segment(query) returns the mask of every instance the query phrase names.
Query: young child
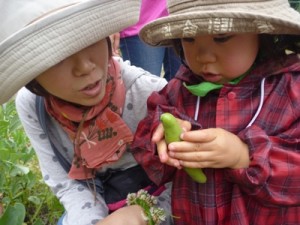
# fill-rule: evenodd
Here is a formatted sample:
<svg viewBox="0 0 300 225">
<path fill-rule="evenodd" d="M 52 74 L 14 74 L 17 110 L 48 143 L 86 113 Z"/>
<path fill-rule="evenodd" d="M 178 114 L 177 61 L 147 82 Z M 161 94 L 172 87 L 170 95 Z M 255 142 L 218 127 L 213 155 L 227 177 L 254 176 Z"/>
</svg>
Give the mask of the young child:
<svg viewBox="0 0 300 225">
<path fill-rule="evenodd" d="M 215 0 L 205 1 L 169 0 L 170 15 L 150 23 L 141 30 L 140 37 L 149 45 L 173 45 L 186 65 L 181 67 L 176 77 L 159 93 L 153 93 L 148 100 L 148 116 L 139 124 L 132 148 L 135 158 L 146 169 L 149 176 L 159 184 L 173 179 L 172 202 L 172 211 L 176 225 L 221 225 L 300 224 L 300 152 L 300 62 L 298 54 L 300 49 L 300 14 L 289 6 L 288 0 L 229 1 L 223 0 Z M 181 142 L 176 142 L 166 145 L 159 119 L 162 112 L 170 112 L 180 119 L 182 126 L 185 130 L 181 135 Z M 207 178 L 206 183 L 197 183 L 188 176 L 183 167 L 202 168 Z"/>
<path fill-rule="evenodd" d="M 146 100 L 152 91 L 160 90 L 167 83 L 165 79 L 160 78 L 117 58 L 113 58 L 109 35 L 137 22 L 140 4 L 138 0 L 90 0 L 81 2 L 69 0 L 50 1 L 40 0 L 24 0 L 22 1 L 2 1 L 0 11 L 1 26 L 0 43 L 0 104 L 6 103 L 23 85 L 16 98 L 16 105 L 19 116 L 33 147 L 37 154 L 44 179 L 62 203 L 66 212 L 59 223 L 64 225 L 75 224 L 119 224 L 144 225 L 155 220 L 157 225 L 164 217 L 156 218 L 157 213 L 150 215 L 155 207 L 146 208 L 136 205 L 120 208 L 126 205 L 126 197 L 128 193 L 134 193 L 141 189 L 146 189 L 151 194 L 159 196 L 159 206 L 169 212 L 170 200 L 170 186 L 155 186 L 135 160 L 129 150 L 137 124 L 146 114 Z M 170 220 L 166 219 L 164 224 L 170 224 Z"/>
</svg>

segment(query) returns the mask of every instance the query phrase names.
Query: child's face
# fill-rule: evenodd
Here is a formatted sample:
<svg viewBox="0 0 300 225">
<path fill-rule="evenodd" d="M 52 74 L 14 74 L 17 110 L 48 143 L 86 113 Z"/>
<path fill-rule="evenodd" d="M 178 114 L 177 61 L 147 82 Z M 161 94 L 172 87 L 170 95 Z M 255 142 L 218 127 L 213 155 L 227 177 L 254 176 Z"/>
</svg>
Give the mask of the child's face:
<svg viewBox="0 0 300 225">
<path fill-rule="evenodd" d="M 217 35 L 200 35 L 193 38 L 185 38 L 181 40 L 184 52 L 185 59 L 187 64 L 194 73 L 200 75 L 205 80 L 210 82 L 222 84 L 226 83 L 242 75 L 251 67 L 255 60 L 259 49 L 259 40 L 257 34 L 221 34 Z"/>
<path fill-rule="evenodd" d="M 66 101 L 85 106 L 91 106 L 100 102 L 105 94 L 105 90 L 107 77 L 108 63 L 109 57 L 107 40 L 104 39 L 96 43 L 67 58 L 44 72 L 35 79 L 40 83 L 40 85 L 51 94 Z"/>
</svg>

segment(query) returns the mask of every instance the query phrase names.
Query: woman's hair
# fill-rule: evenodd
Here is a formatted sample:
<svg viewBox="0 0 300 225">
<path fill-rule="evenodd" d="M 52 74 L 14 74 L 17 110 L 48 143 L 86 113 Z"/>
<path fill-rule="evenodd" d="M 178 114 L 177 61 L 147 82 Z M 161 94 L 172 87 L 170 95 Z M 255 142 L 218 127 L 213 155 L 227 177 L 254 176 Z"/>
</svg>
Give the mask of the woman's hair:
<svg viewBox="0 0 300 225">
<path fill-rule="evenodd" d="M 259 34 L 260 45 L 260 49 L 257 57 L 256 62 L 263 62 L 270 59 L 278 58 L 282 58 L 282 56 L 293 53 L 295 54 L 299 54 L 300 52 L 300 36 L 298 35 L 279 35 L 263 34 Z M 180 39 L 174 39 L 172 42 L 172 46 L 174 49 L 177 55 L 180 57 L 183 64 L 186 65 L 182 46 L 181 41 Z"/>
<path fill-rule="evenodd" d="M 40 96 L 46 97 L 50 94 L 36 81 L 38 80 L 34 79 L 30 82 L 24 86 L 33 93 Z M 106 37 L 107 42 L 108 46 L 108 50 L 109 58 L 111 58 L 113 54 L 112 51 L 112 46 L 111 41 L 109 37 Z"/>
</svg>

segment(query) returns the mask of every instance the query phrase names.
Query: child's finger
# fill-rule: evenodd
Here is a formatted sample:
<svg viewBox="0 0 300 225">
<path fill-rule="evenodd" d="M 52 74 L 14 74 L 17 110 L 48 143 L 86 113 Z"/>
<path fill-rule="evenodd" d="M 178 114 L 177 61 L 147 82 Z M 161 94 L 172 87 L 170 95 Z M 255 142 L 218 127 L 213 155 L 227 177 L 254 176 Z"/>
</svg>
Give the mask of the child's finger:
<svg viewBox="0 0 300 225">
<path fill-rule="evenodd" d="M 164 138 L 164 130 L 162 124 L 159 124 L 159 125 L 153 133 L 152 138 L 152 142 L 156 143 L 160 141 Z"/>
<path fill-rule="evenodd" d="M 167 146 L 165 142 L 166 141 L 160 140 L 162 141 L 159 141 L 156 143 L 157 147 L 157 152 L 161 162 L 164 163 L 166 163 L 167 162 L 169 157 L 167 152 L 168 150 L 167 151 Z"/>
<path fill-rule="evenodd" d="M 181 135 L 181 139 L 185 141 L 196 142 L 204 143 L 213 141 L 214 140 L 215 140 L 218 135 L 218 129 L 214 128 L 211 128 L 207 129 L 197 130 L 185 132 Z"/>
<path fill-rule="evenodd" d="M 161 162 L 171 166 L 178 167 L 176 168 L 180 169 L 182 168 L 180 164 L 179 160 L 172 158 L 169 156 L 166 142 L 163 140 L 156 143 L 157 145 L 157 149 L 158 155 L 160 159 Z"/>
<path fill-rule="evenodd" d="M 177 119 L 177 120 L 180 124 L 180 125 L 185 133 L 185 131 L 190 131 L 192 127 L 191 123 L 188 121 Z"/>
</svg>

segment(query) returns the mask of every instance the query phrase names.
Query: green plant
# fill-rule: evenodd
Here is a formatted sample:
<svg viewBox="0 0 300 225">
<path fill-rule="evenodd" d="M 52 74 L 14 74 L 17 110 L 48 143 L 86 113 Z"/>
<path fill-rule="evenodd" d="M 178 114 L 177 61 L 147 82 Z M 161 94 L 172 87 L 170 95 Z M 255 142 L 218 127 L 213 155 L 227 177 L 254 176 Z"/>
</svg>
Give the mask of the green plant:
<svg viewBox="0 0 300 225">
<path fill-rule="evenodd" d="M 59 202 L 42 180 L 41 174 L 38 167 L 38 162 L 34 151 L 30 144 L 18 118 L 15 108 L 14 100 L 0 106 L 0 139 L 1 137 L 0 147 L 0 225 L 20 225 L 24 224 L 31 225 L 49 225 L 55 224 L 60 215 L 63 213 L 63 209 Z"/>
</svg>

